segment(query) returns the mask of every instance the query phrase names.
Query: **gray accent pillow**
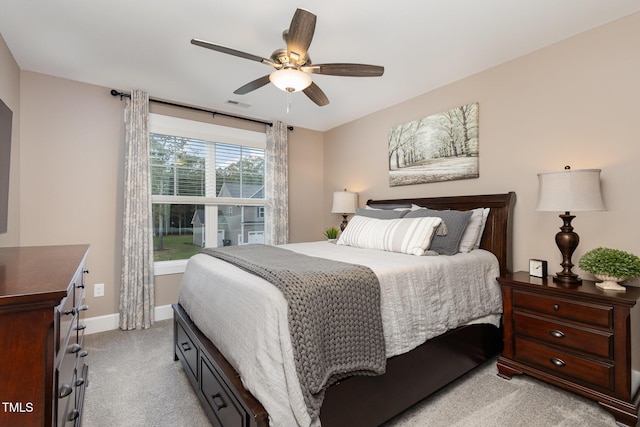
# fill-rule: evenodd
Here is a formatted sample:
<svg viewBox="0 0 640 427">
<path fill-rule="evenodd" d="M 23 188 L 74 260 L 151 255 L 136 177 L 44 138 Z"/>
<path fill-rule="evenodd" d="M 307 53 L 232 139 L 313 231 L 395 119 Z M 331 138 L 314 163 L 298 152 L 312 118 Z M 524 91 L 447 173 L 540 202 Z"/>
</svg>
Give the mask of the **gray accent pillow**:
<svg viewBox="0 0 640 427">
<path fill-rule="evenodd" d="M 471 211 L 440 210 L 435 210 L 424 208 L 407 212 L 404 218 L 431 217 L 440 217 L 446 225 L 447 231 L 446 235 L 435 234 L 433 238 L 432 243 L 429 249 L 436 252 L 441 255 L 453 255 L 459 252 L 460 241 L 472 214 Z"/>
<path fill-rule="evenodd" d="M 396 219 L 404 217 L 408 210 L 401 211 L 391 210 L 367 209 L 361 208 L 357 208 L 355 214 L 358 215 L 367 217 L 371 218 L 382 219 Z"/>
</svg>

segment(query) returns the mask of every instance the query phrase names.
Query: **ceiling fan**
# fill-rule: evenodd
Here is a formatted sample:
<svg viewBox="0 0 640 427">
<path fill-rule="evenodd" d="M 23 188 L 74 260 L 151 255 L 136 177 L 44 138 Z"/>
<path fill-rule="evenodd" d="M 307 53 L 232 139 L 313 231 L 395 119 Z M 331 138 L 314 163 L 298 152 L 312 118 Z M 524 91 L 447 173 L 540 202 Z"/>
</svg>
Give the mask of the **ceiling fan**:
<svg viewBox="0 0 640 427">
<path fill-rule="evenodd" d="M 312 64 L 307 51 L 310 45 L 314 34 L 316 22 L 316 15 L 303 9 L 297 9 L 288 28 L 283 31 L 283 38 L 286 44 L 286 49 L 279 49 L 274 51 L 269 59 L 205 41 L 196 39 L 191 40 L 192 44 L 242 58 L 259 62 L 274 67 L 276 71 L 250 82 L 234 91 L 234 94 L 242 95 L 257 89 L 271 82 L 282 90 L 289 92 L 301 91 L 320 107 L 329 104 L 329 100 L 322 90 L 312 81 L 310 74 L 318 74 L 338 76 L 365 77 L 374 77 L 381 76 L 384 72 L 384 67 L 373 65 L 345 63 Z"/>
</svg>

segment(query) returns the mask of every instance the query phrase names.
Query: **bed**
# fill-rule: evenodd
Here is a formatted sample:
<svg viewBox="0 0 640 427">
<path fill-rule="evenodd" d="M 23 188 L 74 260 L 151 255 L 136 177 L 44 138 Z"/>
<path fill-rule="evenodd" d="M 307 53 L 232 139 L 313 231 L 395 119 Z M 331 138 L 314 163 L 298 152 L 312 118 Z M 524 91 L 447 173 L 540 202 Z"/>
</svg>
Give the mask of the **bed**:
<svg viewBox="0 0 640 427">
<path fill-rule="evenodd" d="M 485 323 L 469 322 L 431 338 L 408 351 L 393 355 L 386 360 L 386 371 L 383 375 L 369 376 L 357 375 L 342 379 L 329 387 L 324 394 L 320 415 L 322 426 L 376 426 L 393 417 L 494 356 L 501 350 L 502 337 L 499 320 Z M 213 425 L 218 426 L 269 426 L 270 415 L 261 403 L 247 388 L 255 390 L 265 404 L 271 396 L 251 382 L 253 366 L 248 371 L 242 349 L 251 349 L 262 336 L 250 337 L 249 329 L 230 345 L 222 339 L 227 328 L 235 328 L 239 322 L 227 318 L 227 310 L 250 313 L 255 309 L 244 307 L 244 298 L 238 302 L 226 302 L 222 305 L 211 304 L 211 312 L 221 311 L 219 322 L 212 326 L 201 320 L 192 303 L 174 304 L 174 359 L 182 361 L 184 369 Z M 511 271 L 511 222 L 515 193 L 489 195 L 382 200 L 368 201 L 368 207 L 389 210 L 416 206 L 439 210 L 467 211 L 478 208 L 489 208 L 483 232 L 479 241 L 480 251 L 471 251 L 479 256 L 488 251 L 496 261 L 495 275 Z M 274 386 L 275 400 L 289 401 L 287 392 L 296 388 L 290 384 Z M 215 269 L 222 275 L 226 274 L 225 269 L 235 267 L 217 264 Z M 300 400 L 294 392 L 290 401 L 293 407 Z M 272 357 L 256 357 L 258 366 Z M 293 249 L 308 250 L 305 245 L 293 245 Z M 238 370 L 245 373 L 241 379 Z"/>
</svg>

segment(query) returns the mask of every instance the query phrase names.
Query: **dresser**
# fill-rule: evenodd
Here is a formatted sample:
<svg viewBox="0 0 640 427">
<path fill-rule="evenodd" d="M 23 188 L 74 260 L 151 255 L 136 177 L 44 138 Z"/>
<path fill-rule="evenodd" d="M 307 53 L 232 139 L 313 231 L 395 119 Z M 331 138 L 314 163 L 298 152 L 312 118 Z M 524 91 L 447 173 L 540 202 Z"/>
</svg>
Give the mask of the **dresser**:
<svg viewBox="0 0 640 427">
<path fill-rule="evenodd" d="M 82 348 L 84 329 L 81 319 L 88 307 L 83 304 L 85 265 L 89 245 L 0 248 L 0 412 L 0 426 L 42 426 L 67 427 L 80 425 L 88 371 L 86 360 L 87 352 Z"/>
<path fill-rule="evenodd" d="M 504 311 L 504 350 L 497 363 L 499 375 L 509 379 L 515 374 L 526 374 L 597 401 L 605 409 L 612 413 L 619 425 L 637 426 L 640 395 L 638 391 L 638 379 L 640 348 L 636 348 L 640 332 L 640 306 L 635 305 L 640 296 L 640 288 L 630 287 L 624 292 L 605 291 L 596 287 L 593 281 L 583 280 L 582 285 L 572 286 L 556 283 L 552 279 L 531 277 L 526 271 L 501 276 L 498 280 L 502 288 Z"/>
</svg>

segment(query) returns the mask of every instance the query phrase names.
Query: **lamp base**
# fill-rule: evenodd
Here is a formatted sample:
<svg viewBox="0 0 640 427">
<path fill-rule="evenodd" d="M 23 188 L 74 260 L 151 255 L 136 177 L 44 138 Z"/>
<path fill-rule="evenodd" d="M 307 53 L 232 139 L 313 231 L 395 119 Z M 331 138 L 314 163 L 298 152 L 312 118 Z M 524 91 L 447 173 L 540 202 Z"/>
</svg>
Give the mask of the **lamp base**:
<svg viewBox="0 0 640 427">
<path fill-rule="evenodd" d="M 563 272 L 558 272 L 553 277 L 553 281 L 557 283 L 565 284 L 570 285 L 581 285 L 582 283 L 582 279 L 576 274 L 571 273 L 569 274 L 563 274 Z"/>
<path fill-rule="evenodd" d="M 348 214 L 343 214 L 343 220 L 340 226 L 340 230 L 343 231 L 345 231 L 344 230 L 348 224 L 348 222 L 347 218 Z"/>
<path fill-rule="evenodd" d="M 579 243 L 579 238 L 578 234 L 574 232 L 571 223 L 575 216 L 569 214 L 571 212 L 567 212 L 558 216 L 563 220 L 563 226 L 559 228 L 561 231 L 556 234 L 555 241 L 563 257 L 563 261 L 560 265 L 564 268 L 562 271 L 557 273 L 553 278 L 554 282 L 570 285 L 581 285 L 582 281 L 577 274 L 573 273 L 571 269 L 574 265 L 571 260 L 571 257 Z"/>
</svg>

